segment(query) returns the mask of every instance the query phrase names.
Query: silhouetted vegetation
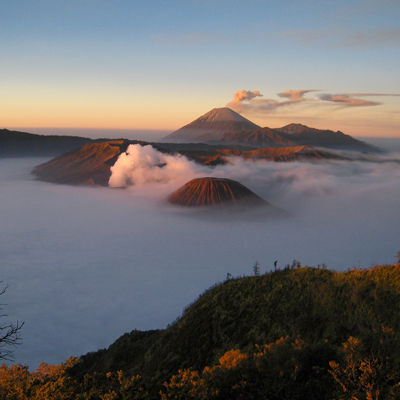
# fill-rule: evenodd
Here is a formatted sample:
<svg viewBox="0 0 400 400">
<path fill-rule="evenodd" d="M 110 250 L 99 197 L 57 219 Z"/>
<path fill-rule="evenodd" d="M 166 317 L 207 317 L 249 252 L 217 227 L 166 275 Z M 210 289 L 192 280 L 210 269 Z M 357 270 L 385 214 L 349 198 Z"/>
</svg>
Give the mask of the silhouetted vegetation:
<svg viewBox="0 0 400 400">
<path fill-rule="evenodd" d="M 262 275 L 229 279 L 209 289 L 187 308 L 179 319 L 165 330 L 143 332 L 137 331 L 125 334 L 107 349 L 82 356 L 79 361 L 72 359 L 59 366 L 41 366 L 37 372 L 30 373 L 22 366 L 3 367 L 0 371 L 0 399 L 50 398 L 43 395 L 53 389 L 59 399 L 230 399 L 319 399 L 323 400 L 344 399 L 395 399 L 400 397 L 400 264 L 339 272 L 327 270 L 325 264 L 318 268 L 304 267 L 297 260 L 290 266 Z"/>
<path fill-rule="evenodd" d="M 0 322 L 0 360 L 13 360 L 13 354 L 12 347 L 14 347 L 21 344 L 22 342 L 20 335 L 20 330 L 24 324 L 22 321 L 22 323 L 18 322 L 15 324 L 7 322 L 3 322 L 3 319 L 8 316 L 2 313 L 4 304 L 0 304 L 0 318 L 3 318 Z M 0 296 L 5 293 L 9 286 L 7 285 L 0 289 Z M 0 280 L 0 284 L 2 283 Z"/>
</svg>

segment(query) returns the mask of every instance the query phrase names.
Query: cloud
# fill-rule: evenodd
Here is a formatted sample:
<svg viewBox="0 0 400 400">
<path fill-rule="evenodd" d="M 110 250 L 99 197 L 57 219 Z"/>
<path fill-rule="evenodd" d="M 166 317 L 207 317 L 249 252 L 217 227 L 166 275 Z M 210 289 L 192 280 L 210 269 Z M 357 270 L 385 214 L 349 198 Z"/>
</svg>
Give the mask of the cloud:
<svg viewBox="0 0 400 400">
<path fill-rule="evenodd" d="M 121 154 L 115 163 L 111 168 L 111 176 L 109 180 L 109 187 L 116 187 L 142 186 L 156 183 L 161 184 L 166 184 L 172 182 L 175 184 L 185 183 L 207 169 L 200 167 L 192 161 L 181 155 L 171 155 L 162 153 L 158 151 L 150 145 L 142 146 L 138 145 L 129 145 L 126 152 Z"/>
<path fill-rule="evenodd" d="M 312 47 L 329 47 L 333 48 L 336 47 L 356 49 L 375 48 L 379 46 L 398 46 L 400 43 L 400 27 L 374 27 L 362 30 L 357 30 L 346 27 L 334 27 L 332 28 L 324 28 L 312 30 L 302 30 L 290 31 L 283 34 L 282 37 L 295 40 L 299 44 Z"/>
<path fill-rule="evenodd" d="M 164 33 L 153 36 L 153 40 L 156 45 L 163 46 L 186 47 L 190 47 L 207 46 L 214 45 L 226 42 L 228 40 L 224 36 L 216 34 L 207 34 L 199 32 L 193 32 L 188 34 L 178 35 L 173 36 L 169 34 Z"/>
<path fill-rule="evenodd" d="M 350 107 L 370 106 L 374 106 L 381 105 L 382 103 L 365 100 L 356 98 L 349 95 L 338 95 L 324 94 L 320 94 L 320 99 L 324 101 L 338 103 L 343 106 Z"/>
<path fill-rule="evenodd" d="M 322 90 L 313 89 L 305 89 L 301 90 L 286 90 L 277 94 L 281 98 L 289 99 L 285 101 L 279 101 L 271 99 L 258 99 L 262 96 L 258 90 L 252 91 L 241 90 L 236 92 L 233 100 L 226 105 L 228 107 L 240 113 L 246 112 L 257 113 L 271 113 L 282 107 L 296 106 L 305 104 L 309 107 L 319 107 L 322 105 L 339 105 L 343 107 L 354 107 L 377 106 L 383 104 L 379 102 L 361 99 L 359 97 L 388 96 L 400 96 L 400 94 L 374 93 L 361 93 L 335 94 L 323 93 L 314 98 L 308 98 L 304 96 L 308 93 Z"/>
<path fill-rule="evenodd" d="M 226 105 L 228 107 L 238 112 L 253 111 L 273 111 L 280 107 L 287 106 L 301 102 L 310 101 L 310 99 L 305 98 L 304 95 L 310 92 L 317 91 L 312 89 L 308 89 L 304 90 L 287 90 L 278 94 L 279 97 L 288 99 L 290 100 L 280 102 L 272 99 L 257 99 L 262 96 L 258 90 L 252 91 L 241 90 L 236 92 L 232 101 Z"/>
<path fill-rule="evenodd" d="M 277 94 L 279 97 L 284 98 L 288 98 L 290 101 L 290 103 L 294 103 L 304 101 L 309 101 L 309 99 L 303 98 L 305 94 L 310 92 L 319 91 L 317 90 L 287 90 L 285 91 Z M 280 103 L 278 104 L 282 105 L 285 103 Z M 286 105 L 289 102 L 285 102 Z"/>
<path fill-rule="evenodd" d="M 235 93 L 234 96 L 233 102 L 235 103 L 239 103 L 243 101 L 250 101 L 257 97 L 261 97 L 263 96 L 258 90 L 252 91 L 240 90 Z"/>
<path fill-rule="evenodd" d="M 334 95 L 330 94 L 323 94 L 319 95 L 319 98 L 324 101 L 338 103 L 346 107 L 352 107 L 375 106 L 380 105 L 383 103 L 366 100 L 360 99 L 357 97 L 372 97 L 379 96 L 377 97 L 392 96 L 400 96 L 400 94 L 395 94 L 373 93 L 351 93 L 349 94 L 338 94 Z"/>
</svg>

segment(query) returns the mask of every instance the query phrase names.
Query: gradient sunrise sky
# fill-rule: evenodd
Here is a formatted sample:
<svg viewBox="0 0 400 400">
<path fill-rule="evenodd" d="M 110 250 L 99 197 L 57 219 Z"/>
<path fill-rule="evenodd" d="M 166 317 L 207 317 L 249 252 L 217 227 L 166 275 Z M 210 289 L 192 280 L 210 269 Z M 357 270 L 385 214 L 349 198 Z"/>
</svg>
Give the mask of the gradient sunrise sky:
<svg viewBox="0 0 400 400">
<path fill-rule="evenodd" d="M 0 0 L 0 71 L 1 87 L 0 108 L 0 128 L 54 127 L 59 128 L 148 129 L 176 130 L 214 108 L 228 105 L 261 126 L 277 127 L 296 122 L 319 128 L 338 129 L 355 136 L 400 137 L 400 4 L 398 0 L 276 1 L 245 0 L 120 1 L 86 0 Z"/>
</svg>

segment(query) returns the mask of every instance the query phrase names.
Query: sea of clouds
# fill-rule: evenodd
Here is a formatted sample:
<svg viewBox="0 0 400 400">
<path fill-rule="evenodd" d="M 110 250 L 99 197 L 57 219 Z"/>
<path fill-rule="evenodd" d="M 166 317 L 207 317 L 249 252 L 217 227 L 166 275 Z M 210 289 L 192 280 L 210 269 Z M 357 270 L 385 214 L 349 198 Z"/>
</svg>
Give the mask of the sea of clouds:
<svg viewBox="0 0 400 400">
<path fill-rule="evenodd" d="M 124 333 L 136 329 L 142 330 L 163 328 L 181 314 L 183 308 L 214 283 L 225 280 L 228 272 L 234 276 L 251 275 L 254 262 L 259 261 L 262 274 L 271 270 L 275 261 L 282 267 L 296 259 L 310 266 L 326 263 L 328 268 L 342 271 L 355 267 L 366 268 L 379 263 L 393 263 L 400 248 L 400 158 L 395 154 L 384 156 L 384 162 L 360 161 L 333 161 L 321 163 L 293 163 L 251 162 L 235 159 L 229 165 L 210 168 L 197 165 L 183 157 L 160 154 L 151 147 L 133 147 L 117 161 L 109 184 L 115 188 L 72 187 L 35 181 L 30 170 L 47 159 L 0 159 L 0 230 L 1 280 L 10 286 L 0 300 L 8 317 L 2 317 L 3 322 L 26 321 L 22 331 L 23 344 L 15 349 L 15 361 L 35 369 L 41 362 L 58 363 L 68 358 L 106 347 Z M 206 218 L 194 212 L 180 210 L 165 203 L 166 196 L 189 180 L 201 176 L 225 177 L 237 180 L 274 205 L 292 213 L 292 218 L 272 220 L 239 218 L 234 214 L 228 219 Z"/>
</svg>

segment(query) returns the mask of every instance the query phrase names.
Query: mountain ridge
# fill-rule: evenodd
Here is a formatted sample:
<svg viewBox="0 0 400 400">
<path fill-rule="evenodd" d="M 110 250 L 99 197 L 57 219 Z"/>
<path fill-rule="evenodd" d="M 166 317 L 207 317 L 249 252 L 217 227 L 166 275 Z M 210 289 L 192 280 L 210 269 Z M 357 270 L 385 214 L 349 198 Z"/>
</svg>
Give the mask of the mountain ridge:
<svg viewBox="0 0 400 400">
<path fill-rule="evenodd" d="M 380 153 L 381 149 L 356 139 L 340 131 L 336 131 L 312 128 L 302 124 L 292 123 L 280 128 L 261 127 L 255 124 L 234 111 L 226 107 L 224 108 L 215 108 L 190 123 L 175 131 L 160 140 L 160 142 L 174 143 L 202 143 L 232 145 L 250 145 L 256 148 L 269 147 L 278 147 L 306 145 L 341 150 L 350 150 L 363 152 Z"/>
<path fill-rule="evenodd" d="M 40 135 L 26 132 L 4 129 L 0 129 L 0 157 L 40 157 L 57 156 L 63 153 L 77 149 L 88 143 L 97 143 L 107 141 L 107 139 L 93 139 L 77 136 Z"/>
</svg>

